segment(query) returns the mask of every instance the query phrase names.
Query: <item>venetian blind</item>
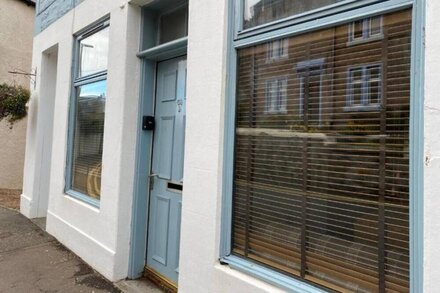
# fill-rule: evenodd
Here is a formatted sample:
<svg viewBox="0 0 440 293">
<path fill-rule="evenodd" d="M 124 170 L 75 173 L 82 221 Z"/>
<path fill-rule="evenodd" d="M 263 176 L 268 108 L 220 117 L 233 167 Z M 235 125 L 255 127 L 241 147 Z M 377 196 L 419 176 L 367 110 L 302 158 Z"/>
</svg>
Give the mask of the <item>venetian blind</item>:
<svg viewBox="0 0 440 293">
<path fill-rule="evenodd" d="M 409 292 L 409 135 L 411 36 L 411 10 L 382 15 L 379 21 L 374 17 L 375 28 L 370 18 L 363 20 L 365 32 L 360 37 L 352 38 L 356 29 L 352 23 L 255 46 L 239 50 L 234 171 L 233 234 L 232 240 L 233 254 L 249 259 L 287 274 L 341 292 Z M 288 51 L 280 55 L 268 51 L 280 47 Z M 281 86 L 273 80 L 287 80 L 287 86 Z M 277 102 L 285 108 L 276 110 Z M 274 87 L 280 90 L 278 94 L 273 94 Z M 272 42 L 281 42 L 275 47 Z"/>
<path fill-rule="evenodd" d="M 72 177 L 72 188 L 77 191 L 96 199 L 100 199 L 101 185 L 102 157 L 103 148 L 104 130 L 105 108 L 107 84 L 107 80 L 102 80 L 77 87 L 77 96 L 73 154 Z"/>
</svg>

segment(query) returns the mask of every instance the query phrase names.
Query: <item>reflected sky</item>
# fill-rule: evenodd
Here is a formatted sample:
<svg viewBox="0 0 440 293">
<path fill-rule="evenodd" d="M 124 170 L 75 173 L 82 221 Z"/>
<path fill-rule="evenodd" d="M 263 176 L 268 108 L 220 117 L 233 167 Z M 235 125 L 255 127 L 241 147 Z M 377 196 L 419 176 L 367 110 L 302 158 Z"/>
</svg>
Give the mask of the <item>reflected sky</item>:
<svg viewBox="0 0 440 293">
<path fill-rule="evenodd" d="M 109 27 L 104 29 L 80 41 L 80 62 L 79 77 L 89 75 L 101 71 L 106 70 L 107 66 L 108 59 L 109 35 Z"/>
<path fill-rule="evenodd" d="M 79 89 L 80 93 L 79 94 L 80 99 L 91 98 L 95 98 L 99 97 L 104 98 L 106 97 L 106 94 L 107 80 L 103 80 L 97 82 L 81 86 Z"/>
</svg>

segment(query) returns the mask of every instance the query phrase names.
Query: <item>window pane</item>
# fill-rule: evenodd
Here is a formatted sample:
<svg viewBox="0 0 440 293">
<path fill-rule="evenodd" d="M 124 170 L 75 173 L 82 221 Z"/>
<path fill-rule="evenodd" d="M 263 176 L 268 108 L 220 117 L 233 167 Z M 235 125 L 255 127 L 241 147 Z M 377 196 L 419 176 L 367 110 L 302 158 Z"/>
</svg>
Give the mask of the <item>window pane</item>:
<svg viewBox="0 0 440 293">
<path fill-rule="evenodd" d="M 300 0 L 244 0 L 244 29 L 249 28 L 294 15 L 310 11 L 322 7 L 336 3 L 345 0 L 306 0 L 308 1 Z"/>
<path fill-rule="evenodd" d="M 80 58 L 79 71 L 79 77 L 90 75 L 107 69 L 108 53 L 109 27 L 108 27 L 95 33 L 94 34 L 83 39 L 79 43 L 79 54 Z"/>
<path fill-rule="evenodd" d="M 72 189 L 96 199 L 100 199 L 102 158 L 106 93 L 106 80 L 77 87 L 74 139 L 73 152 L 72 177 Z"/>
<path fill-rule="evenodd" d="M 380 85 L 379 81 L 371 81 L 369 87 L 369 103 L 372 104 L 379 104 L 380 100 Z"/>
<path fill-rule="evenodd" d="M 278 102 L 277 106 L 280 112 L 285 113 L 283 112 L 287 111 L 286 107 L 287 97 L 287 80 L 285 79 L 281 79 L 278 84 L 279 89 L 278 94 Z"/>
<path fill-rule="evenodd" d="M 162 44 L 168 42 L 187 36 L 187 18 L 188 8 L 187 6 L 167 14 L 162 15 L 160 19 L 160 38 L 159 43 Z"/>
<path fill-rule="evenodd" d="M 409 292 L 409 139 L 411 36 L 411 10 L 383 15 L 383 39 L 356 44 L 349 43 L 351 23 L 291 37 L 288 43 L 288 56 L 276 62 L 267 62 L 269 46 L 265 43 L 238 50 L 237 99 L 234 175 L 232 252 L 236 255 L 259 263 L 294 277 L 313 282 L 340 292 L 379 292 L 380 284 L 384 284 L 383 292 Z M 286 111 L 283 115 L 265 115 L 267 80 L 283 79 L 287 80 Z M 353 96 L 356 107 L 347 107 Z M 382 103 L 382 107 L 372 107 L 369 103 Z M 376 91 L 383 83 L 382 96 Z"/>
<path fill-rule="evenodd" d="M 381 25 L 382 19 L 379 15 L 379 17 L 374 17 L 370 19 L 370 36 L 380 35 L 381 33 Z"/>
<path fill-rule="evenodd" d="M 380 66 L 375 66 L 368 68 L 369 72 L 368 71 L 369 77 L 368 75 L 369 80 L 378 79 L 380 78 Z"/>
<path fill-rule="evenodd" d="M 353 23 L 353 40 L 360 39 L 362 39 L 364 36 L 364 20 L 358 20 Z"/>
<path fill-rule="evenodd" d="M 353 89 L 352 96 L 353 94 L 352 101 L 352 106 L 359 105 L 363 104 L 362 103 L 363 84 L 361 83 L 354 83 L 353 85 Z"/>
</svg>

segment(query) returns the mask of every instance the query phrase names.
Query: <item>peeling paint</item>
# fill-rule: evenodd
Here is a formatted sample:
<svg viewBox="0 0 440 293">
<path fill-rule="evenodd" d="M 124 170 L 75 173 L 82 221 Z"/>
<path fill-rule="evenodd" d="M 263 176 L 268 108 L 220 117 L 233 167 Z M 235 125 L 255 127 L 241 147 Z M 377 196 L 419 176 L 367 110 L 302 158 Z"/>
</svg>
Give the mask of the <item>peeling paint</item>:
<svg viewBox="0 0 440 293">
<path fill-rule="evenodd" d="M 440 112 L 440 108 L 429 106 L 425 106 L 425 109 L 437 112 Z"/>
<path fill-rule="evenodd" d="M 425 159 L 425 166 L 429 167 L 428 166 L 430 165 L 432 158 L 430 154 L 428 154 L 430 153 L 426 154 Z"/>
</svg>

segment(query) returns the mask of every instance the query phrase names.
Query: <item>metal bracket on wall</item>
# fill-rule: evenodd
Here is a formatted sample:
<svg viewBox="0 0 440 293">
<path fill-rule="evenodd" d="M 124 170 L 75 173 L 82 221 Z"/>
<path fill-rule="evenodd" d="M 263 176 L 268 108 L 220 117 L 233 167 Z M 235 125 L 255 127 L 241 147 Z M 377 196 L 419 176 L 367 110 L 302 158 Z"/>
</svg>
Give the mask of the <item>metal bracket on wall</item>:
<svg viewBox="0 0 440 293">
<path fill-rule="evenodd" d="M 22 70 L 18 69 L 17 69 L 13 71 L 8 71 L 8 73 L 16 75 L 22 75 L 28 77 L 31 81 L 33 85 L 33 87 L 34 91 L 36 87 L 37 75 L 37 68 L 35 68 L 33 73 L 28 73 Z"/>
</svg>

